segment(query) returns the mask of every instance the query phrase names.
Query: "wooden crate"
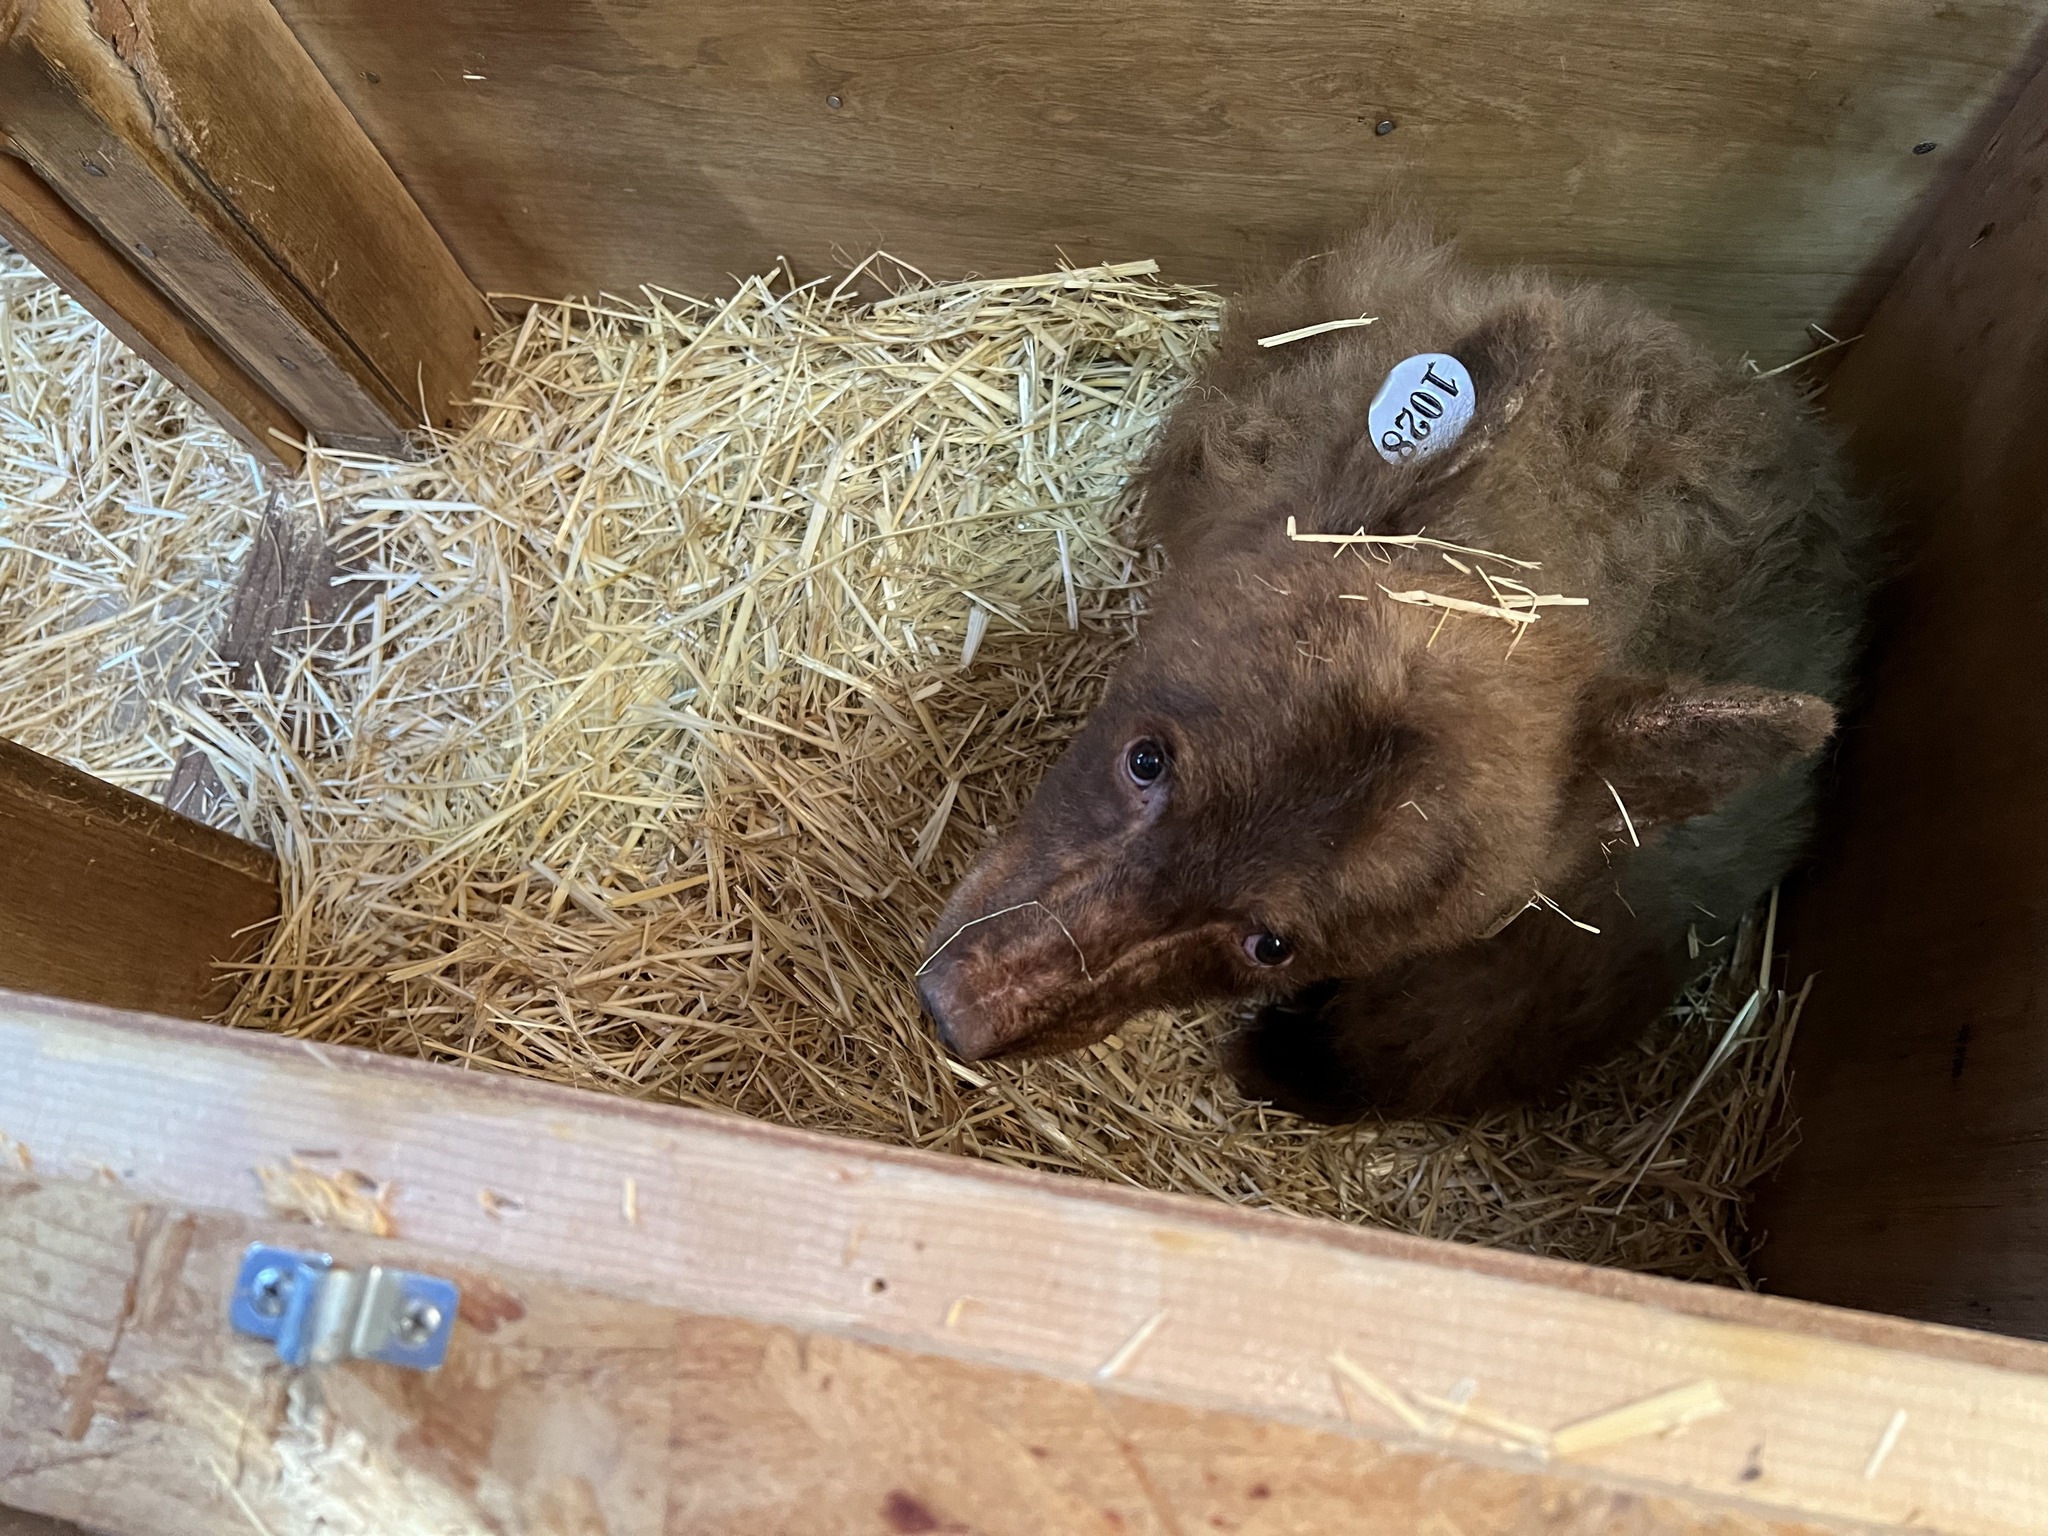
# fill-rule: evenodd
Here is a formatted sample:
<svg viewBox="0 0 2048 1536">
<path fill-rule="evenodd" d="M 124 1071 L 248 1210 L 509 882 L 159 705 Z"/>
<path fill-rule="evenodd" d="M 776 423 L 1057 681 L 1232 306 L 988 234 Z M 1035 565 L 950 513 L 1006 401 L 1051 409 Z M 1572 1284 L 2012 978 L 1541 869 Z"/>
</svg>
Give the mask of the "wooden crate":
<svg viewBox="0 0 2048 1536">
<path fill-rule="evenodd" d="M 453 6 L 446 0 L 0 0 L 0 231 L 254 446 L 289 468 L 305 439 L 386 447 L 462 399 L 489 316 L 478 289 L 555 295 L 656 282 L 702 290 L 784 253 L 805 274 L 878 243 L 940 275 L 1153 254 L 1178 278 L 1223 281 L 1405 190 L 1478 254 L 1633 282 L 1729 348 L 1790 357 L 1809 320 L 1866 328 L 1826 398 L 1910 534 L 1868 703 L 1847 729 L 1835 823 L 1791 920 L 1802 962 L 1821 969 L 1798 1058 L 1805 1144 L 1766 1198 L 1765 1283 L 1809 1302 L 1740 1294 L 1109 1189 L 184 1023 L 218 1006 L 216 972 L 276 903 L 268 857 L 17 749 L 0 750 L 0 986 L 0 1113 L 0 1502 L 123 1536 L 251 1531 L 730 1532 L 2016 1532 L 2048 1529 L 2048 1346 L 1944 1324 L 2048 1338 L 2039 1256 L 2048 1197 L 2048 932 L 2035 802 L 2048 762 L 2048 682 L 2029 630 L 2048 436 L 2048 78 L 2034 75 L 2048 0 L 1901 5 L 1477 8 L 1444 0 L 1380 12 L 1294 1 L 1148 0 L 1112 10 L 1035 0 L 995 15 L 951 1 Z M 257 1238 L 445 1273 L 465 1287 L 451 1362 L 430 1377 L 362 1363 L 294 1374 L 224 1321 L 235 1263 Z M 293 1163 L 393 1180 L 388 1233 L 283 1224 L 259 1179 Z M 1724 1409 L 1668 1434 L 1605 1416 L 1671 1392 Z M 1550 1438 L 1590 1419 L 1616 1439 Z"/>
<path fill-rule="evenodd" d="M 1132 1192 L 327 1048 L 15 996 L 1 998 L 0 1379 L 8 1385 L 0 1489 L 11 1502 L 119 1532 L 346 1529 L 575 1532 L 1253 1532 L 2037 1530 L 2048 1503 L 2048 1345 Z M 348 1262 L 394 1262 L 457 1278 L 465 1292 L 454 1352 L 438 1374 L 350 1364 L 294 1379 L 261 1342 L 228 1334 L 224 1303 L 246 1244 L 314 1241 Z M 256 1176 L 296 1155 L 311 1166 L 395 1175 L 389 1239 L 281 1223 Z M 1538 1459 L 1500 1421 L 1547 1431 L 1704 1382 L 1729 1408 L 1686 1429 Z M 1477 1415 L 1456 1426 L 1442 1408 L 1469 1379 Z"/>
</svg>

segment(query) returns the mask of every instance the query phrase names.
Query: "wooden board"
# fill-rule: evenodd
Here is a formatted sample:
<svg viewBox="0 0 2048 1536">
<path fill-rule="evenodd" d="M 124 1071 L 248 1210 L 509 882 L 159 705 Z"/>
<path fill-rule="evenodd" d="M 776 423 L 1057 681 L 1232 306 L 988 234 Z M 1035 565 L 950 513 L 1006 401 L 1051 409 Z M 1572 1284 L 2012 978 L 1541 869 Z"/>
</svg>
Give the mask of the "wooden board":
<svg viewBox="0 0 2048 1536">
<path fill-rule="evenodd" d="M 707 294 L 786 255 L 804 276 L 839 269 L 879 245 L 941 277 L 1154 255 L 1180 280 L 1232 283 L 1275 253 L 1298 255 L 1384 193 L 1410 193 L 1489 260 L 1530 260 L 1633 283 L 1702 325 L 1719 345 L 1783 359 L 1805 350 L 1804 324 L 1867 307 L 1910 239 L 1914 200 L 1941 178 L 2048 13 L 2042 0 L 1960 0 L 1933 6 L 1850 0 L 1820 8 L 1749 1 L 1622 7 L 1586 0 L 1508 7 L 1430 0 L 1390 8 L 1298 0 L 1134 0 L 1118 6 L 1027 0 L 995 10 L 960 0 L 710 0 L 685 6 L 596 0 L 549 6 L 489 0 L 278 0 L 284 16 L 472 275 L 487 290 L 550 296 L 655 283 Z"/>
<path fill-rule="evenodd" d="M 2048 1350 L 2035 1345 L 995 1168 L 443 1068 L 13 997 L 0 1008 L 0 1500 L 125 1535 L 338 1529 L 599 1533 L 1077 1532 L 1746 1533 L 1862 1530 L 2038 1531 L 2048 1507 Z M 466 1288 L 450 1366 L 430 1377 L 353 1365 L 294 1379 L 223 1325 L 226 1289 L 242 1245 L 257 1236 L 448 1273 Z M 1729 1409 L 1682 1430 L 1548 1461 L 1339 1382 L 1337 1351 L 1393 1394 L 1472 1392 L 1471 1407 L 1545 1430 L 1689 1383 L 1713 1381 Z M 389 1181 L 389 1238 L 281 1222 L 256 1173 L 297 1156 L 306 1168 Z"/>
<path fill-rule="evenodd" d="M 391 450 L 423 419 L 448 423 L 467 391 L 491 314 L 422 215 L 265 0 L 130 0 L 113 7 L 76 0 L 0 6 L 0 124 L 35 171 L 303 425 L 332 444 Z"/>
<path fill-rule="evenodd" d="M 268 852 L 4 740 L 0 740 L 0 984 L 118 1006 L 200 1018 L 223 1007 L 231 995 L 231 982 L 217 967 L 250 956 L 280 904 L 275 863 Z"/>
<path fill-rule="evenodd" d="M 1901 521 L 1904 574 L 1886 608 L 1865 710 L 1847 732 L 1829 852 L 1793 916 L 1792 954 L 1818 972 L 1794 1066 L 1804 1141 L 1761 1211 L 1772 1237 L 1760 1264 L 1768 1284 L 1791 1293 L 2047 1338 L 2048 1331 L 2048 825 L 2048 652 L 2035 621 L 2048 538 L 2041 505 L 2048 466 L 2048 74 L 2034 81 L 1830 385 L 1831 414 L 1854 429 L 1850 448 L 1868 483 L 1886 490 Z"/>
<path fill-rule="evenodd" d="M 213 418 L 268 465 L 296 471 L 304 457 L 295 444 L 304 439 L 304 428 L 183 312 L 146 279 L 17 157 L 0 146 L 0 235 L 105 325 L 113 334 L 208 411 Z"/>
<path fill-rule="evenodd" d="M 74 1525 L 0 1506 L 0 1536 L 91 1536 Z"/>
</svg>

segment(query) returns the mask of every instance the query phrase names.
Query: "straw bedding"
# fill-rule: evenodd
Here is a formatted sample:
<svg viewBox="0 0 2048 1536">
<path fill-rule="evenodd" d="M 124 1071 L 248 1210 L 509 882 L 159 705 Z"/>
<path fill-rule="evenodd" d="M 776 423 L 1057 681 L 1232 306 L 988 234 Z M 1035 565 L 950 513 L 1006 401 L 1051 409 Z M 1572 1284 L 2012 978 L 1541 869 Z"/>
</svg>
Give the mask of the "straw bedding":
<svg viewBox="0 0 2048 1536">
<path fill-rule="evenodd" d="M 169 776 L 179 733 L 171 708 L 195 689 L 225 615 L 230 580 L 246 549 L 263 493 L 258 465 L 184 397 L 19 257 L 0 244 L 0 735 L 88 767 L 105 780 L 146 793 Z"/>
<path fill-rule="evenodd" d="M 898 295 L 873 305 L 769 273 L 711 304 L 650 290 L 639 303 L 536 303 L 491 346 L 474 425 L 410 464 L 323 453 L 282 494 L 287 516 L 319 520 L 347 570 L 349 613 L 298 638 L 246 689 L 206 658 L 266 492 L 246 455 L 15 258 L 0 266 L 0 732 L 148 793 L 195 743 L 229 789 L 226 824 L 278 850 L 286 908 L 230 1022 L 958 1154 L 1695 1278 L 1740 1279 L 1743 1189 L 1785 1150 L 1777 1120 L 1796 1005 L 1758 979 L 1775 968 L 1757 924 L 1628 1057 L 1583 1079 L 1563 1104 L 1460 1124 L 1412 1121 L 1326 1132 L 1240 1100 L 1212 1066 L 1213 1015 L 1151 1018 L 1068 1060 L 964 1067 L 941 1056 L 918 1016 L 908 977 L 943 894 L 1084 716 L 1142 609 L 1156 557 L 1134 543 L 1123 482 L 1215 319 L 1212 296 L 1160 282 L 1147 264 L 938 288 L 890 267 Z"/>
</svg>

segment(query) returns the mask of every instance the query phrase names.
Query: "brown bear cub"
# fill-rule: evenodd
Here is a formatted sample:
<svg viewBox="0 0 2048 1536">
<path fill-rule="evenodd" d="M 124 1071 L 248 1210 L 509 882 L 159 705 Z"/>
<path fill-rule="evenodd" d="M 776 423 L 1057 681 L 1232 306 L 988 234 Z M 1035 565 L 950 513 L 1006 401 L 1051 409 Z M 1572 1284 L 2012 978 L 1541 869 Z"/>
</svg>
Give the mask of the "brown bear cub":
<svg viewBox="0 0 2048 1536">
<path fill-rule="evenodd" d="M 1225 1053 L 1245 1092 L 1318 1119 L 1469 1110 L 1540 1095 L 1626 1041 L 1669 1005 L 1688 972 L 1688 925 L 1710 942 L 1771 887 L 1807 838 L 1817 766 L 1849 674 L 1872 574 L 1870 517 L 1844 489 L 1830 437 L 1789 392 L 1715 361 L 1675 326 L 1615 291 L 1472 270 L 1418 228 L 1374 227 L 1230 305 L 1215 352 L 1174 409 L 1140 476 L 1144 522 L 1169 562 L 1137 644 L 1021 819 L 972 866 L 935 928 L 917 984 L 945 1045 L 965 1059 L 1073 1050 L 1150 1008 L 1237 997 L 1264 1005 Z M 1260 338 L 1368 314 L 1377 320 L 1263 347 Z"/>
</svg>

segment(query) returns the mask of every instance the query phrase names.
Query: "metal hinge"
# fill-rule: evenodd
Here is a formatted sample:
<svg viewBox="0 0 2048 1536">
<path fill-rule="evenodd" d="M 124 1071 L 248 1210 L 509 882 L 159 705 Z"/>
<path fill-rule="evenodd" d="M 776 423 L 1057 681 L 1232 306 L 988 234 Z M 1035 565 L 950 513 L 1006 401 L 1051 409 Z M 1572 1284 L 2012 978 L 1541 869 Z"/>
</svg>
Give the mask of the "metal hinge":
<svg viewBox="0 0 2048 1536">
<path fill-rule="evenodd" d="M 254 1244 L 245 1253 L 230 1304 L 230 1322 L 237 1331 L 274 1341 L 279 1358 L 292 1367 L 360 1358 L 421 1370 L 438 1368 L 445 1358 L 459 1303 L 459 1287 L 440 1277 L 375 1266 L 359 1271 L 336 1267 L 331 1256 Z"/>
</svg>

